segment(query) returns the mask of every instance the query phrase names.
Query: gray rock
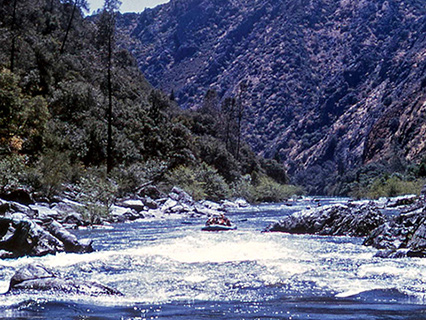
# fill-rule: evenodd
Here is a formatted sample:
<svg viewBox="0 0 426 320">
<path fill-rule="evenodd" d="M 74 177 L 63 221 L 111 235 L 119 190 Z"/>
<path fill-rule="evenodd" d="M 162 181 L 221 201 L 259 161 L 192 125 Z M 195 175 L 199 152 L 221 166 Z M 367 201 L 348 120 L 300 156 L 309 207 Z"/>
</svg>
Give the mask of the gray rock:
<svg viewBox="0 0 426 320">
<path fill-rule="evenodd" d="M 173 187 L 169 196 L 170 199 L 174 200 L 183 204 L 192 205 L 194 204 L 194 201 L 192 197 L 186 192 L 182 189 L 178 187 Z"/>
<path fill-rule="evenodd" d="M 47 219 L 37 224 L 35 220 L 31 220 L 26 218 L 21 215 L 15 214 L 13 218 L 8 218 L 0 217 L 0 250 L 7 252 L 0 256 L 6 258 L 20 257 L 25 255 L 34 256 L 42 256 L 48 254 L 53 254 L 64 251 L 69 252 L 89 252 L 93 251 L 91 244 L 79 242 L 75 236 L 73 235 L 57 222 L 52 219 Z"/>
<path fill-rule="evenodd" d="M 156 201 L 149 197 L 146 197 L 144 200 L 144 202 L 145 206 L 149 209 L 156 209 L 160 206 L 159 205 Z"/>
<path fill-rule="evenodd" d="M 167 200 L 160 208 L 161 211 L 166 212 L 170 212 L 172 208 L 180 204 L 179 203 L 179 202 L 175 200 L 171 199 L 167 199 Z"/>
<path fill-rule="evenodd" d="M 58 240 L 46 232 L 32 221 L 28 220 L 18 220 L 7 218 L 0 218 L 1 232 L 3 236 L 0 242 L 0 250 L 4 250 L 10 253 L 9 257 L 18 257 L 26 255 L 39 256 L 59 251 L 63 251 L 63 246 Z"/>
<path fill-rule="evenodd" d="M 89 295 L 93 296 L 106 295 L 123 295 L 117 290 L 93 281 L 68 278 L 61 278 L 55 274 L 49 269 L 39 264 L 34 265 L 27 265 L 18 270 L 11 279 L 8 294 L 16 294 L 25 291 L 49 291 L 53 293 L 58 292 Z"/>
<path fill-rule="evenodd" d="M 60 222 L 64 225 L 71 226 L 69 227 L 75 228 L 77 227 L 86 225 L 86 224 L 81 214 L 74 212 L 67 214 L 63 220 Z"/>
<path fill-rule="evenodd" d="M 335 205 L 323 207 L 305 211 L 298 212 L 285 218 L 279 222 L 271 225 L 264 231 L 269 232 L 284 232 L 302 234 L 335 235 L 335 236 L 342 235 L 356 236 L 360 237 L 368 235 L 373 230 L 384 223 L 385 218 L 376 207 L 366 204 L 361 205 Z"/>
<path fill-rule="evenodd" d="M 378 249 L 385 249 L 385 253 L 382 253 L 378 256 L 395 257 L 405 256 L 410 257 L 426 257 L 426 208 L 420 211 L 418 210 L 405 214 L 401 214 L 392 218 L 386 223 L 380 226 L 369 235 L 368 235 L 364 241 L 364 245 L 371 246 Z"/>
<path fill-rule="evenodd" d="M 209 208 L 200 203 L 196 203 L 194 206 L 194 212 L 204 216 L 214 216 L 219 215 L 224 212 L 222 212 L 218 210 Z"/>
<path fill-rule="evenodd" d="M 33 204 L 35 205 L 30 205 L 29 208 L 33 210 L 36 214 L 37 217 L 41 218 L 45 218 L 50 217 L 55 219 L 59 219 L 62 218 L 62 214 L 55 209 L 55 207 L 51 208 L 50 207 L 49 205 L 45 204 Z"/>
<path fill-rule="evenodd" d="M 144 210 L 145 209 L 145 205 L 143 201 L 139 200 L 128 199 L 128 200 L 123 201 L 121 204 L 123 207 L 132 209 L 136 211 L 136 212 L 140 212 Z"/>
<path fill-rule="evenodd" d="M 82 253 L 93 252 L 92 242 L 86 243 L 79 242 L 76 236 L 71 233 L 55 220 L 51 219 L 50 221 L 46 221 L 44 224 L 45 229 L 62 243 L 65 251 L 67 252 Z"/>
</svg>

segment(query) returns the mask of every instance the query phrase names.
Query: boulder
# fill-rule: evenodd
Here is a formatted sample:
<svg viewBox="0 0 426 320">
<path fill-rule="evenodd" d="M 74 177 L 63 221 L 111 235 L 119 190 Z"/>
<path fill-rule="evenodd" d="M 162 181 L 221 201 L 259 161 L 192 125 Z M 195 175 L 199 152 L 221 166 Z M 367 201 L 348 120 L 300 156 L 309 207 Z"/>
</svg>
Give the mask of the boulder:
<svg viewBox="0 0 426 320">
<path fill-rule="evenodd" d="M 52 219 L 49 219 L 44 222 L 44 228 L 52 235 L 60 241 L 63 245 L 65 252 L 82 253 L 93 252 L 92 242 L 86 243 L 79 241 L 75 235 L 71 233 L 60 224 L 56 221 Z"/>
<path fill-rule="evenodd" d="M 176 201 L 181 203 L 182 204 L 193 205 L 194 203 L 194 201 L 192 197 L 186 192 L 182 189 L 178 187 L 173 187 L 169 195 L 169 198 Z"/>
<path fill-rule="evenodd" d="M 389 199 L 389 201 L 387 205 L 387 207 L 392 208 L 411 205 L 417 202 L 418 198 L 418 196 L 416 195 L 405 195 L 407 196 L 402 196 Z"/>
<path fill-rule="evenodd" d="M 223 206 L 215 202 L 208 200 L 203 200 L 198 203 L 208 209 L 219 211 L 224 211 Z"/>
<path fill-rule="evenodd" d="M 79 242 L 76 237 L 66 230 L 62 225 L 50 218 L 43 221 L 31 220 L 20 214 L 15 214 L 10 218 L 0 217 L 0 250 L 3 250 L 0 258 L 13 258 L 27 255 L 32 256 L 42 256 L 48 254 L 53 254 L 64 251 L 69 252 L 89 252 L 94 251 L 90 243 Z"/>
<path fill-rule="evenodd" d="M 206 216 L 215 216 L 219 215 L 224 212 L 218 211 L 220 210 L 210 208 L 198 202 L 194 205 L 195 213 Z"/>
<path fill-rule="evenodd" d="M 65 226 L 73 228 L 75 228 L 86 225 L 86 223 L 83 218 L 81 214 L 74 212 L 68 214 L 62 219 L 61 223 Z"/>
<path fill-rule="evenodd" d="M 34 204 L 34 200 L 29 190 L 22 188 L 16 188 L 18 189 L 13 189 L 4 191 L 0 193 L 0 198 L 9 201 L 20 203 L 25 205 Z"/>
<path fill-rule="evenodd" d="M 171 212 L 171 209 L 176 206 L 179 205 L 179 202 L 175 200 L 171 199 L 167 199 L 167 200 L 160 208 L 160 210 L 167 213 L 167 212 Z"/>
<path fill-rule="evenodd" d="M 119 206 L 114 205 L 112 206 L 111 207 L 111 215 L 109 219 L 109 222 L 116 223 L 114 222 L 118 222 L 133 221 L 144 217 L 145 216 L 141 213 L 136 211 L 136 210 Z"/>
<path fill-rule="evenodd" d="M 58 292 L 96 296 L 103 295 L 123 295 L 117 290 L 93 281 L 60 277 L 44 266 L 39 264 L 28 265 L 21 268 L 12 276 L 8 292 L 5 294 L 15 294 L 20 293 L 23 291 L 28 291 L 32 292 L 37 291 L 48 291 L 53 293 Z"/>
<path fill-rule="evenodd" d="M 36 216 L 43 219 L 49 217 L 56 219 L 58 219 L 62 217 L 62 214 L 58 212 L 55 208 L 50 208 L 50 206 L 46 204 L 35 204 L 33 205 L 29 205 L 29 208 L 33 210 L 34 211 Z"/>
<path fill-rule="evenodd" d="M 158 199 L 165 196 L 162 192 L 158 190 L 158 188 L 152 185 L 145 185 L 147 186 L 142 186 L 137 192 L 136 194 L 141 197 L 145 197 L 145 196 L 149 197 L 153 199 Z"/>
<path fill-rule="evenodd" d="M 145 206 L 149 209 L 156 209 L 160 206 L 159 205 L 156 201 L 149 197 L 146 197 L 144 200 L 144 202 Z"/>
<path fill-rule="evenodd" d="M 135 210 L 136 212 L 140 212 L 144 210 L 145 206 L 144 202 L 140 200 L 136 200 L 131 199 L 127 200 L 126 200 L 121 203 L 121 206 Z"/>
<path fill-rule="evenodd" d="M 23 213 L 28 217 L 32 218 L 37 217 L 38 213 L 38 212 L 32 209 L 28 206 L 17 202 L 9 202 L 10 208 L 10 212 L 19 212 Z"/>
<path fill-rule="evenodd" d="M 300 234 L 307 234 L 330 235 L 339 236 L 343 235 L 363 237 L 369 234 L 373 230 L 384 223 L 385 218 L 376 206 L 368 204 L 356 205 L 347 205 L 339 204 L 298 212 L 286 217 L 279 222 L 273 224 L 266 228 L 265 232 L 284 232 Z"/>
<path fill-rule="evenodd" d="M 422 211 L 416 211 L 406 214 L 401 214 L 391 219 L 386 223 L 375 229 L 364 241 L 364 245 L 371 246 L 378 249 L 384 249 L 384 252 L 379 253 L 378 256 L 383 257 L 426 257 L 426 208 Z"/>
<path fill-rule="evenodd" d="M 10 204 L 6 201 L 0 199 L 0 215 L 3 216 L 7 213 L 6 212 L 10 211 L 11 207 L 10 209 Z"/>
<path fill-rule="evenodd" d="M 9 253 L 1 257 L 8 257 L 6 258 L 25 256 L 23 255 L 40 256 L 55 253 L 59 251 L 63 251 L 63 246 L 61 242 L 44 230 L 33 221 L 26 219 L 0 218 L 1 231 L 2 237 L 0 241 L 0 249 Z"/>
<path fill-rule="evenodd" d="M 422 193 L 420 193 L 423 198 L 426 198 L 426 184 L 422 187 L 421 192 Z"/>
</svg>

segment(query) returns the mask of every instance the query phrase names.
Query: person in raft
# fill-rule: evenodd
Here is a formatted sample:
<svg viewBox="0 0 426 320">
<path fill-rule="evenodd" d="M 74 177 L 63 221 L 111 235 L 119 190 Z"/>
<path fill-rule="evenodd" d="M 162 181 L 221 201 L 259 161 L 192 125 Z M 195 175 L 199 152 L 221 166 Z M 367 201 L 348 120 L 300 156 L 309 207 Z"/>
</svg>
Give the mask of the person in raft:
<svg viewBox="0 0 426 320">
<path fill-rule="evenodd" d="M 206 225 L 207 226 L 214 225 L 214 224 L 218 225 L 231 226 L 231 223 L 229 219 L 223 214 L 222 214 L 218 217 L 211 217 L 207 220 Z"/>
</svg>

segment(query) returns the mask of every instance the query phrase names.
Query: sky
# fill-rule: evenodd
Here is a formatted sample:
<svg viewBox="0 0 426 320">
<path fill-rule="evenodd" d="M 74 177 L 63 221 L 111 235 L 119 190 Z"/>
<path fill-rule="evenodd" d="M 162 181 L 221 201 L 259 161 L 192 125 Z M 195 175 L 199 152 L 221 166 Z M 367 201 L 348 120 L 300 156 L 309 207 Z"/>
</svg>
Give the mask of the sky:
<svg viewBox="0 0 426 320">
<path fill-rule="evenodd" d="M 146 8 L 151 8 L 164 3 L 169 2 L 169 0 L 121 0 L 122 2 L 120 9 L 121 12 L 140 12 L 144 10 Z M 104 0 L 88 0 L 90 7 L 90 12 L 92 12 L 102 7 Z"/>
</svg>

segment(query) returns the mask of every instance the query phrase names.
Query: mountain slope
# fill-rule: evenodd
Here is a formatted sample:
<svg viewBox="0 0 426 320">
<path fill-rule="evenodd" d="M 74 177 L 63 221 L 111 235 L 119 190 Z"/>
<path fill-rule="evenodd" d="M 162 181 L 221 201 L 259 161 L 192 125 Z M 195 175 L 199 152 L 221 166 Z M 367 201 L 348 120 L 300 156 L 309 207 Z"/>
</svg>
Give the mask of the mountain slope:
<svg viewBox="0 0 426 320">
<path fill-rule="evenodd" d="M 418 162 L 425 153 L 426 65 L 426 8 L 423 0 L 364 0 L 360 1 L 344 0 L 172 0 L 171 2 L 140 14 L 123 15 L 120 19 L 124 44 L 134 54 L 143 73 L 154 86 L 173 93 L 182 107 L 199 108 L 207 89 L 214 88 L 221 98 L 237 95 L 239 84 L 243 81 L 248 84 L 244 100 L 245 107 L 244 136 L 256 151 L 270 157 L 278 157 L 287 165 L 295 180 L 307 186 L 309 191 L 317 193 L 332 192 L 336 182 L 346 173 L 373 162 L 397 163 Z"/>
</svg>

